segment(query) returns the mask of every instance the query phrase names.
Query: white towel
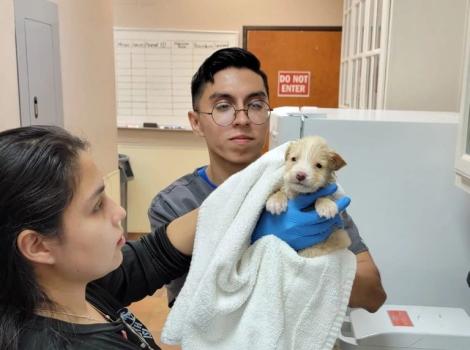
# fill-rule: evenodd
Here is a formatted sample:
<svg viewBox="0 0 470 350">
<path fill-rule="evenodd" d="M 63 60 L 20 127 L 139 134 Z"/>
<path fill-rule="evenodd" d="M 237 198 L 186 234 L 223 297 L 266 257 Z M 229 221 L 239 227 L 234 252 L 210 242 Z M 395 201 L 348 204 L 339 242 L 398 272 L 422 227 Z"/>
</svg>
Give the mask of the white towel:
<svg viewBox="0 0 470 350">
<path fill-rule="evenodd" d="M 346 311 L 356 267 L 355 255 L 347 250 L 341 250 L 328 255 L 314 258 L 305 258 L 300 256 L 284 242 L 271 235 L 264 237 L 250 246 L 251 234 L 268 197 L 282 179 L 286 143 L 269 152 L 245 169 L 229 178 L 205 200 L 200 209 L 191 265 L 185 284 L 170 313 L 163 329 L 161 340 L 168 344 L 180 344 L 184 350 L 231 349 L 282 350 L 331 349 L 338 335 Z"/>
</svg>

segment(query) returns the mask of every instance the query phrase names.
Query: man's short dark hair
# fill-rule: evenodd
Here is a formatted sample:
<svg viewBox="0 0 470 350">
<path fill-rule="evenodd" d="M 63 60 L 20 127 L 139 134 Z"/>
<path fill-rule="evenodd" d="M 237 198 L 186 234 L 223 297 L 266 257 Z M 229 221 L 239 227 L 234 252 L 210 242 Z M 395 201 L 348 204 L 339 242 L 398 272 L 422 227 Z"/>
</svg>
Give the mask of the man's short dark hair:
<svg viewBox="0 0 470 350">
<path fill-rule="evenodd" d="M 209 82 L 214 84 L 214 75 L 218 72 L 227 68 L 233 67 L 238 68 L 245 68 L 250 70 L 262 77 L 266 92 L 269 96 L 268 82 L 266 74 L 260 69 L 260 62 L 256 56 L 244 49 L 236 47 L 221 49 L 215 52 L 204 61 L 192 78 L 191 87 L 192 103 L 193 109 L 197 109 L 197 103 L 202 94 L 204 85 Z"/>
</svg>

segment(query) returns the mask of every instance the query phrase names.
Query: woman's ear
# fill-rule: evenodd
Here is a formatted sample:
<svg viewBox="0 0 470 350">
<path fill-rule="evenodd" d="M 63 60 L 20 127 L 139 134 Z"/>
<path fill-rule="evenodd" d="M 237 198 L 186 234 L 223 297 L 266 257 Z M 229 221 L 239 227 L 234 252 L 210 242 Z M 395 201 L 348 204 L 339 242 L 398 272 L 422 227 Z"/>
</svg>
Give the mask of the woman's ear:
<svg viewBox="0 0 470 350">
<path fill-rule="evenodd" d="M 198 113 L 193 111 L 189 111 L 188 114 L 188 118 L 190 122 L 193 132 L 197 135 L 204 137 L 204 133 L 201 127 L 200 119 Z"/>
<path fill-rule="evenodd" d="M 42 235 L 35 231 L 27 229 L 20 232 L 17 238 L 17 245 L 18 249 L 25 258 L 34 263 L 51 265 L 56 261 L 52 253 L 50 248 L 51 240 Z"/>
</svg>

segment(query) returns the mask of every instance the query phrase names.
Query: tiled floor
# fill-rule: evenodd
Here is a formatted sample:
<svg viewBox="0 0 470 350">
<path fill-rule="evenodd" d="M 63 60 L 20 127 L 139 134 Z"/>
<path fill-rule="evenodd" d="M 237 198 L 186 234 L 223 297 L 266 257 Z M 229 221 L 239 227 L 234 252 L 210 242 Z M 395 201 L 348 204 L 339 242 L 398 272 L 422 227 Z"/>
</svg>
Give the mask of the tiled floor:
<svg viewBox="0 0 470 350">
<path fill-rule="evenodd" d="M 160 339 L 160 333 L 168 313 L 169 309 L 167 303 L 166 291 L 164 287 L 163 289 L 159 290 L 152 296 L 146 298 L 138 302 L 131 304 L 130 309 L 149 330 L 160 347 L 164 350 L 179 350 L 181 347 L 161 344 Z"/>
<path fill-rule="evenodd" d="M 180 346 L 171 346 L 160 343 L 160 334 L 169 311 L 167 304 L 166 288 L 162 288 L 153 295 L 146 298 L 138 302 L 131 304 L 130 309 L 136 316 L 149 330 L 160 347 L 164 350 L 180 350 Z M 138 239 L 140 235 L 130 233 L 128 239 L 131 240 Z"/>
</svg>

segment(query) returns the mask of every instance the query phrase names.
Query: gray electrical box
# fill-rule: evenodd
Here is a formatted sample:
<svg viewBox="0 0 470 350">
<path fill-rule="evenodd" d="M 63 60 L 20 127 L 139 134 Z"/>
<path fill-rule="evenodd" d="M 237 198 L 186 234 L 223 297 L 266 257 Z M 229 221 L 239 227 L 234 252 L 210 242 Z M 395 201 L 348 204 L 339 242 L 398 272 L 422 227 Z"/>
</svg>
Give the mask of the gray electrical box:
<svg viewBox="0 0 470 350">
<path fill-rule="evenodd" d="M 134 176 L 128 156 L 123 154 L 118 154 L 118 165 L 120 172 L 120 198 L 121 206 L 127 211 L 127 185 L 128 181 L 134 178 Z M 127 215 L 122 221 L 122 225 L 126 238 L 128 233 L 127 226 Z"/>
<path fill-rule="evenodd" d="M 17 55 L 21 126 L 38 125 L 52 125 L 63 126 L 62 88 L 58 23 L 58 13 L 57 4 L 44 0 L 14 0 L 15 18 L 15 27 Z"/>
</svg>

